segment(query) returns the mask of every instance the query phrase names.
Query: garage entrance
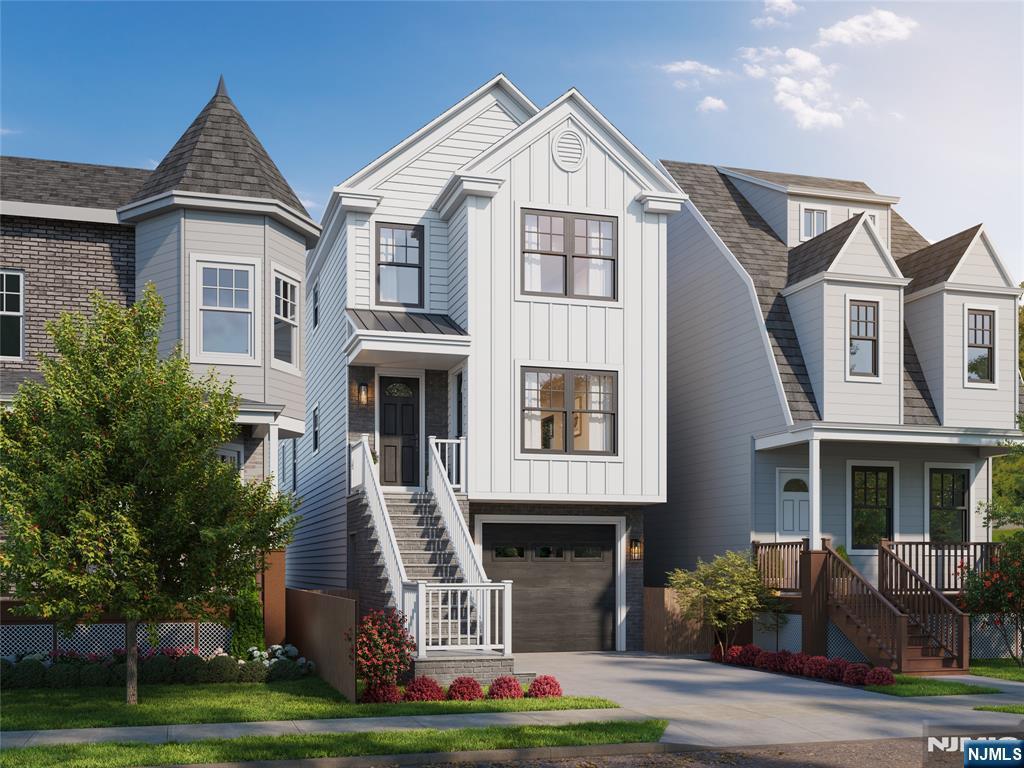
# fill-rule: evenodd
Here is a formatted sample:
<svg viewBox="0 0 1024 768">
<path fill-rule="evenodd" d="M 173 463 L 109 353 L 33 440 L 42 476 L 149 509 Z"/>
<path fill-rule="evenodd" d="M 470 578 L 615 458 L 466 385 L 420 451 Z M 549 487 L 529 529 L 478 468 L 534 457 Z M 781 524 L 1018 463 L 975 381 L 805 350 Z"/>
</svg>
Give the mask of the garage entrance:
<svg viewBox="0 0 1024 768">
<path fill-rule="evenodd" d="M 491 580 L 512 580 L 512 645 L 514 652 L 615 650 L 615 524 L 517 524 L 485 522 L 482 528 L 483 567 Z"/>
</svg>

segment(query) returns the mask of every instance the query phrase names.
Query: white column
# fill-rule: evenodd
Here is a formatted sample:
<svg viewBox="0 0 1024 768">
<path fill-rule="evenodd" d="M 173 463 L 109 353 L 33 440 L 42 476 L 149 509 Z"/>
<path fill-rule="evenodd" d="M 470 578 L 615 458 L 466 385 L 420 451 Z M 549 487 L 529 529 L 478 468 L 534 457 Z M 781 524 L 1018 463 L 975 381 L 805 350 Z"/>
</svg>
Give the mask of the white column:
<svg viewBox="0 0 1024 768">
<path fill-rule="evenodd" d="M 512 657 L 512 580 L 503 580 L 503 612 L 502 616 L 503 620 L 502 634 L 503 646 L 503 655 L 506 657 Z"/>
<path fill-rule="evenodd" d="M 272 477 L 272 487 L 275 492 L 278 490 L 278 473 L 279 469 L 278 458 L 279 434 L 279 427 L 277 423 L 269 425 L 268 434 L 266 441 L 265 462 L 265 475 Z"/>
<path fill-rule="evenodd" d="M 426 590 L 427 582 L 420 580 L 417 584 L 417 593 L 415 614 L 416 618 L 416 630 L 417 652 L 418 658 L 423 659 L 427 658 L 427 652 L 428 638 L 427 633 L 428 611 L 430 608 L 427 604 L 427 594 Z M 435 626 L 440 626 L 439 623 Z"/>
<path fill-rule="evenodd" d="M 810 522 L 809 537 L 812 550 L 820 550 L 822 545 L 821 540 L 822 535 L 821 520 L 821 482 L 820 459 L 820 440 L 816 438 L 811 438 L 808 444 L 809 451 L 808 460 L 809 493 L 810 511 Z"/>
</svg>

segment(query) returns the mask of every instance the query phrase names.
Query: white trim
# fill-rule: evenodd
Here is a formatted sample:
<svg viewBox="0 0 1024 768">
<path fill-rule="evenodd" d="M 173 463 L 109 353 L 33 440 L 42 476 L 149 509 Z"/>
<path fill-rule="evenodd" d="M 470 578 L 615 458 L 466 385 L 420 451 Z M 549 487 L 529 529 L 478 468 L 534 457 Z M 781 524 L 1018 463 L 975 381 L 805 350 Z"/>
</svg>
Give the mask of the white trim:
<svg viewBox="0 0 1024 768">
<path fill-rule="evenodd" d="M 977 472 L 975 464 L 967 463 L 924 462 L 924 522 L 922 540 L 926 542 L 930 541 L 930 522 L 931 494 L 930 481 L 931 469 L 965 469 L 969 472 L 967 507 L 969 529 L 966 533 L 968 541 L 973 541 L 974 513 L 972 504 L 975 497 L 974 486 Z M 894 538 L 899 541 L 898 533 Z"/>
<path fill-rule="evenodd" d="M 374 444 L 378 457 L 377 465 L 379 474 L 382 458 L 380 439 L 380 408 L 382 400 L 382 393 L 380 387 L 380 378 L 385 377 L 418 379 L 419 385 L 419 428 L 420 436 L 418 449 L 419 467 L 419 484 L 415 486 L 385 485 L 381 482 L 381 487 L 385 492 L 394 491 L 423 491 L 426 487 L 426 452 L 428 448 L 425 421 L 425 369 L 413 369 L 374 367 Z"/>
<path fill-rule="evenodd" d="M 816 204 L 809 204 L 798 201 L 798 241 L 803 242 L 808 241 L 827 231 L 831 228 L 831 212 L 829 207 Z M 805 236 L 803 221 L 804 211 L 824 212 L 825 216 L 825 228 L 820 232 L 810 236 Z"/>
<path fill-rule="evenodd" d="M 26 275 L 24 270 L 12 268 L 0 269 L 0 281 L 7 275 L 17 275 L 20 279 L 19 304 L 20 310 L 16 312 L 8 312 L 0 307 L 0 316 L 18 317 L 20 321 L 19 328 L 19 355 L 15 356 L 11 355 L 7 356 L 0 355 L 0 361 L 20 362 L 25 360 L 25 335 L 26 313 L 25 305 L 26 295 Z M 5 288 L 0 285 L 0 293 L 5 292 Z"/>
<path fill-rule="evenodd" d="M 910 278 L 878 277 L 823 271 L 810 276 L 798 282 L 784 287 L 780 292 L 784 297 L 821 283 L 830 284 L 849 284 L 876 287 L 882 286 L 886 287 L 903 288 L 911 282 Z"/>
<path fill-rule="evenodd" d="M 846 464 L 846 541 L 848 555 L 871 555 L 876 553 L 877 549 L 854 549 L 852 539 L 852 470 L 854 466 L 871 467 L 888 467 L 893 469 L 893 510 L 892 533 L 895 540 L 900 530 L 900 497 L 901 493 L 900 476 L 900 462 L 892 460 L 866 459 L 847 459 Z"/>
<path fill-rule="evenodd" d="M 1001 355 L 1001 351 L 998 341 L 999 317 L 999 307 L 995 305 L 990 305 L 971 302 L 964 302 L 963 306 L 962 329 L 962 382 L 965 389 L 999 390 L 999 367 Z M 992 378 L 992 382 L 970 382 L 968 376 L 968 317 L 971 310 L 992 312 L 992 349 L 990 363 Z"/>
<path fill-rule="evenodd" d="M 21 216 L 25 217 L 111 224 L 119 224 L 117 212 L 111 209 L 37 203 L 7 200 L 2 200 L 0 204 L 0 213 L 5 216 Z"/>
<path fill-rule="evenodd" d="M 904 277 L 895 260 L 892 256 L 887 245 L 883 242 L 877 229 L 868 222 L 866 214 L 859 225 L 864 226 L 873 244 L 880 253 L 888 271 L 890 279 L 901 281 L 903 286 L 909 284 L 911 280 Z M 857 230 L 856 226 L 841 247 L 829 268 L 838 263 L 845 254 Z M 885 278 L 871 277 L 875 282 L 879 282 Z"/>
<path fill-rule="evenodd" d="M 616 652 L 626 651 L 626 582 L 627 532 L 626 520 L 625 516 L 508 514 L 476 514 L 474 526 L 474 544 L 482 562 L 482 539 L 484 523 L 503 524 L 572 524 L 587 525 L 600 524 L 615 525 L 616 531 L 615 566 L 616 602 Z"/>
<path fill-rule="evenodd" d="M 645 213 L 656 214 L 673 214 L 681 211 L 683 203 L 689 199 L 688 195 L 684 194 L 680 195 L 675 194 L 671 195 L 667 195 L 647 192 L 641 192 L 634 199 L 641 204 Z"/>
<path fill-rule="evenodd" d="M 817 422 L 809 424 L 802 423 L 797 427 L 782 431 L 755 436 L 755 450 L 769 450 L 804 443 L 813 438 L 841 442 L 872 442 L 910 444 L 959 445 L 1004 448 L 1003 454 L 1009 451 L 1008 443 L 1024 445 L 1024 433 L 1013 429 L 990 429 L 893 425 L 871 425 L 844 423 Z"/>
<path fill-rule="evenodd" d="M 1008 297 L 1019 299 L 1024 292 L 1021 288 L 1006 288 L 960 283 L 953 283 L 947 282 L 939 283 L 906 295 L 905 302 L 915 301 L 943 291 L 958 293 L 981 294 Z"/>
<path fill-rule="evenodd" d="M 271 341 L 269 352 L 271 367 L 288 374 L 302 377 L 303 373 L 304 336 L 302 327 L 302 323 L 305 306 L 305 297 L 303 291 L 303 279 L 299 273 L 271 260 L 270 282 L 271 301 L 269 311 Z M 277 359 L 274 350 L 273 324 L 276 317 L 275 305 L 276 299 L 276 291 L 275 278 L 278 276 L 295 285 L 295 313 L 293 347 L 294 362 L 290 363 Z"/>
<path fill-rule="evenodd" d="M 493 177 L 455 173 L 450 179 L 435 199 L 431 207 L 437 211 L 442 221 L 448 221 L 457 208 L 470 196 L 492 198 L 497 194 L 505 179 Z"/>
<path fill-rule="evenodd" d="M 811 186 L 782 184 L 768 181 L 759 177 L 750 175 L 722 166 L 715 166 L 720 173 L 770 189 L 792 195 L 799 195 L 849 201 L 893 205 L 900 201 L 901 197 L 861 192 L 850 190 L 843 191 L 830 189 L 824 189 Z"/>
<path fill-rule="evenodd" d="M 272 490 L 276 493 L 279 488 L 278 478 L 279 462 L 279 427 L 277 423 L 269 425 L 266 443 L 264 474 L 265 478 L 270 477 Z"/>
<path fill-rule="evenodd" d="M 219 255 L 189 251 L 189 275 L 190 285 L 189 308 L 189 358 L 191 362 L 217 365 L 262 366 L 263 325 L 265 316 L 263 310 L 263 282 L 262 259 L 251 257 Z M 207 353 L 202 350 L 201 335 L 202 290 L 199 265 L 204 263 L 219 264 L 229 267 L 249 269 L 252 292 L 250 312 L 252 317 L 251 330 L 252 354 Z"/>
<path fill-rule="evenodd" d="M 277 418 L 276 422 L 280 427 L 282 431 L 288 432 L 294 435 L 303 435 L 305 431 L 305 424 L 304 420 L 292 417 L 282 415 Z"/>
<path fill-rule="evenodd" d="M 244 446 L 243 442 L 237 441 L 233 441 L 219 445 L 216 452 L 219 459 L 229 458 L 236 459 L 239 476 L 244 479 L 244 471 L 245 461 Z"/>
<path fill-rule="evenodd" d="M 787 475 L 787 480 L 799 476 L 803 478 L 808 488 L 808 504 L 809 516 L 811 512 L 810 484 L 809 471 L 807 467 L 802 468 L 788 467 L 776 467 L 776 526 L 775 535 L 776 541 L 799 541 L 803 539 L 803 535 L 788 536 L 783 533 L 781 524 L 782 512 L 783 475 Z M 807 534 L 810 535 L 810 529 Z"/>
<path fill-rule="evenodd" d="M 1017 285 L 1013 280 L 991 242 L 983 226 L 981 226 L 969 245 L 965 248 L 961 256 L 953 270 L 947 278 L 947 282 L 951 282 L 955 283 L 958 274 L 967 254 L 979 240 L 982 240 L 984 245 L 996 266 L 997 270 L 1004 281 L 1007 288 L 1012 288 L 1017 289 Z"/>
<path fill-rule="evenodd" d="M 883 383 L 883 316 L 883 297 L 876 295 L 849 293 L 844 293 L 845 321 L 844 339 L 845 343 L 844 358 L 844 381 L 854 383 Z M 876 375 L 872 376 L 856 375 L 850 373 L 850 305 L 855 301 L 873 302 L 877 304 L 876 330 L 877 334 L 876 345 Z"/>
</svg>

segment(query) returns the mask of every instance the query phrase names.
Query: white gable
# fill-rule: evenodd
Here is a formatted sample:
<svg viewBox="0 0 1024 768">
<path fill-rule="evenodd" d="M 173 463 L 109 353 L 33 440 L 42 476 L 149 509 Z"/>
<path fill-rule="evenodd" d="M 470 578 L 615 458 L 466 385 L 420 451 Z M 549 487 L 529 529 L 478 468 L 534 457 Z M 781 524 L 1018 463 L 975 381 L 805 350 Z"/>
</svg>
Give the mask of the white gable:
<svg viewBox="0 0 1024 768">
<path fill-rule="evenodd" d="M 1015 287 L 1013 283 L 983 230 L 982 230 L 967 250 L 950 277 L 948 282 L 953 282 L 974 285 L 1001 287 Z"/>
<path fill-rule="evenodd" d="M 829 269 L 828 272 L 856 275 L 866 277 L 880 277 L 889 278 L 902 276 L 893 260 L 876 233 L 872 232 L 866 218 L 854 230 Z"/>
</svg>

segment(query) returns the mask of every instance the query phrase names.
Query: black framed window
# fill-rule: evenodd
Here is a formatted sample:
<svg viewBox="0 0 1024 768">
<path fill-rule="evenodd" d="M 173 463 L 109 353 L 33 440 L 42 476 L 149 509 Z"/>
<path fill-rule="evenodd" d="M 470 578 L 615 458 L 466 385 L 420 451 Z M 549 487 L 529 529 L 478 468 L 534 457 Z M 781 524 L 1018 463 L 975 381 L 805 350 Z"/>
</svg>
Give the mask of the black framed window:
<svg viewBox="0 0 1024 768">
<path fill-rule="evenodd" d="M 522 214 L 522 291 L 526 294 L 561 296 L 606 300 L 616 299 L 617 267 L 617 220 L 610 217 L 582 215 L 525 209 Z"/>
<path fill-rule="evenodd" d="M 523 368 L 521 381 L 522 425 L 522 448 L 524 452 L 609 455 L 616 453 L 617 385 L 617 374 L 613 372 L 566 369 Z"/>
<path fill-rule="evenodd" d="M 878 343 L 879 303 L 869 301 L 851 301 L 849 307 L 849 373 L 854 376 L 878 376 Z"/>
<path fill-rule="evenodd" d="M 876 549 L 881 539 L 893 539 L 894 482 L 894 472 L 892 467 L 862 467 L 854 466 L 851 471 L 852 549 L 859 550 Z"/>
<path fill-rule="evenodd" d="M 961 543 L 969 540 L 969 470 L 959 468 L 931 468 L 929 472 L 929 538 L 932 543 Z"/>
<path fill-rule="evenodd" d="M 312 325 L 314 328 L 318 327 L 319 321 L 319 292 L 318 283 L 313 285 L 312 294 Z"/>
<path fill-rule="evenodd" d="M 312 411 L 312 416 L 311 420 L 312 424 L 312 447 L 313 451 L 317 451 L 319 447 L 319 411 L 318 406 L 315 406 Z"/>
<path fill-rule="evenodd" d="M 967 378 L 970 383 L 994 383 L 994 329 L 995 313 L 990 310 L 967 310 Z"/>
<path fill-rule="evenodd" d="M 23 355 L 24 291 L 23 273 L 15 271 L 0 271 L 0 358 L 20 359 Z"/>
<path fill-rule="evenodd" d="M 456 430 L 456 436 L 461 438 L 464 434 L 464 417 L 463 372 L 456 373 L 455 388 L 455 408 Z"/>
<path fill-rule="evenodd" d="M 411 307 L 423 307 L 424 268 L 423 227 L 419 225 L 411 225 L 387 223 L 378 223 L 376 229 L 377 236 L 376 265 L 377 288 L 376 299 L 378 304 Z"/>
<path fill-rule="evenodd" d="M 297 438 L 292 438 L 291 442 L 292 446 L 292 463 L 291 467 L 292 477 L 292 490 L 297 491 L 297 460 L 298 442 Z"/>
</svg>

